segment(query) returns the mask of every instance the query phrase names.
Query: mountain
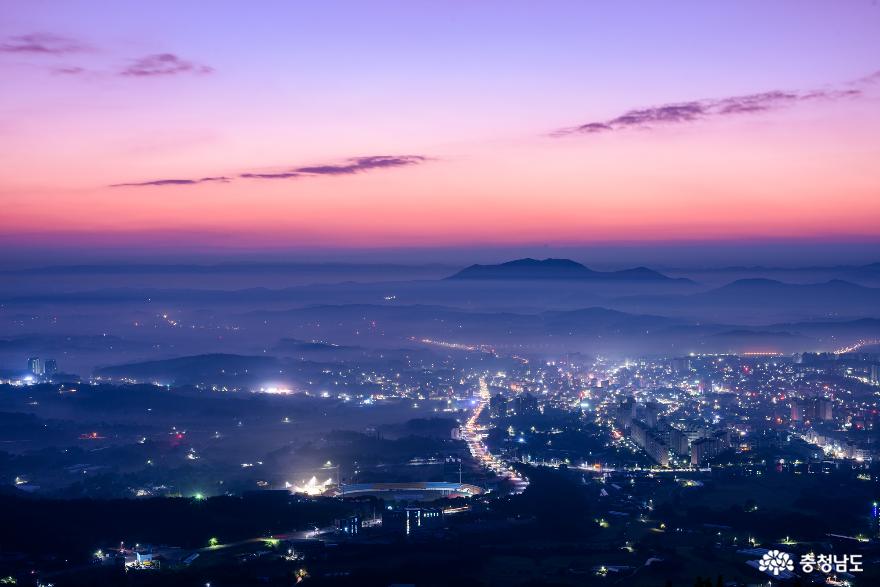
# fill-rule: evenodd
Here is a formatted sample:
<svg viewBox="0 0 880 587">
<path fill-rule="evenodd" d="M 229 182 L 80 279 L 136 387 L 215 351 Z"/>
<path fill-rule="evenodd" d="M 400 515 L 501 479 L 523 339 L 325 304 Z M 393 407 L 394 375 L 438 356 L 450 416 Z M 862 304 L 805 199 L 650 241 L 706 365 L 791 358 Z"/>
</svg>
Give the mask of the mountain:
<svg viewBox="0 0 880 587">
<path fill-rule="evenodd" d="M 127 340 L 116 336 L 90 335 L 63 335 L 41 334 L 30 334 L 18 336 L 8 339 L 0 339 L 0 352 L 15 351 L 34 351 L 38 353 L 67 353 L 72 351 L 83 352 L 136 351 L 149 350 L 153 345 L 147 342 Z"/>
<path fill-rule="evenodd" d="M 765 303 L 778 303 L 788 305 L 805 306 L 826 304 L 832 309 L 837 303 L 866 304 L 880 302 L 880 289 L 866 287 L 845 281 L 836 279 L 821 283 L 805 284 L 792 284 L 769 279 L 754 278 L 738 280 L 726 285 L 704 293 L 691 296 L 692 300 L 699 299 L 715 302 L 740 303 L 745 300 L 758 301 Z"/>
<path fill-rule="evenodd" d="M 599 307 L 593 307 L 569 311 L 549 311 L 542 314 L 544 321 L 545 331 L 549 334 L 564 334 L 574 332 L 611 335 L 616 334 L 643 334 L 647 332 L 687 324 L 679 320 L 660 316 L 632 314 Z"/>
<path fill-rule="evenodd" d="M 880 281 L 880 262 L 870 264 L 851 268 L 841 273 L 841 277 L 857 281 L 865 281 L 874 284 Z"/>
<path fill-rule="evenodd" d="M 691 282 L 686 279 L 674 279 L 645 267 L 639 267 L 625 270 L 608 272 L 596 271 L 569 259 L 556 259 L 550 258 L 542 260 L 525 258 L 494 265 L 472 265 L 447 278 L 461 280 L 465 279 L 476 280 L 535 280 L 539 279 L 560 280 L 603 280 L 626 281 L 664 281 Z"/>
<path fill-rule="evenodd" d="M 805 338 L 795 334 L 785 331 L 758 330 L 744 329 L 735 329 L 716 333 L 710 336 L 718 338 L 753 339 L 764 341 L 778 339 Z"/>
<path fill-rule="evenodd" d="M 346 346 L 319 341 L 308 341 L 292 338 L 282 338 L 274 348 L 277 350 L 292 352 L 334 352 L 356 350 L 363 350 L 358 347 Z"/>
<path fill-rule="evenodd" d="M 863 265 L 809 265 L 784 267 L 767 265 L 688 268 L 668 268 L 669 275 L 690 277 L 706 285 L 719 286 L 739 279 L 764 278 L 794 284 L 808 284 L 825 282 L 838 279 L 869 287 L 880 287 L 880 262 Z"/>
<path fill-rule="evenodd" d="M 165 383 L 182 385 L 192 383 L 240 381 L 244 383 L 279 376 L 279 361 L 275 357 L 265 356 L 248 356 L 229 354 L 206 354 L 204 355 L 189 356 L 104 367 L 96 370 L 95 374 L 102 377 L 127 378 L 143 381 L 159 381 Z"/>
<path fill-rule="evenodd" d="M 367 349 L 357 346 L 351 346 L 319 341 L 309 341 L 292 338 L 281 338 L 272 350 L 276 352 L 290 356 L 297 356 L 302 358 L 309 357 L 319 360 L 335 360 L 360 356 L 367 354 Z"/>
<path fill-rule="evenodd" d="M 768 321 L 797 321 L 836 317 L 876 317 L 880 306 L 880 288 L 872 288 L 837 279 L 819 283 L 797 284 L 762 278 L 750 278 L 735 281 L 723 286 L 695 294 L 681 295 L 625 296 L 612 301 L 613 307 L 643 313 L 659 313 L 665 315 L 687 316 L 704 320 L 745 321 L 753 325 Z"/>
<path fill-rule="evenodd" d="M 801 322 L 774 324 L 770 326 L 771 328 L 784 329 L 807 330 L 825 330 L 844 329 L 848 330 L 855 329 L 862 330 L 871 334 L 880 334 L 880 319 L 874 318 L 859 318 L 861 319 L 847 320 L 811 321 Z"/>
<path fill-rule="evenodd" d="M 566 259 L 551 259 L 540 260 L 525 258 L 494 265 L 471 265 L 451 276 L 447 279 L 590 279 L 598 276 L 596 272 L 577 262 Z"/>
</svg>

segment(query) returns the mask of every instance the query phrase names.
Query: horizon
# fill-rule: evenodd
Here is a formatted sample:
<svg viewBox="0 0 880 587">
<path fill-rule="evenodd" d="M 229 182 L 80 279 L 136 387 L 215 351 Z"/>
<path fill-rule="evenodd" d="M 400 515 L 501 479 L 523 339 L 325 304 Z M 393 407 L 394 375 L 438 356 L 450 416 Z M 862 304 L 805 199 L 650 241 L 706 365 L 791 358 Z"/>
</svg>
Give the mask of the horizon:
<svg viewBox="0 0 880 587">
<path fill-rule="evenodd" d="M 181 247 L 175 243 L 153 242 L 115 243 L 65 246 L 35 245 L 8 242 L 5 248 L 8 254 L 0 262 L 0 270 L 79 265 L 195 265 L 303 263 L 312 264 L 356 264 L 444 265 L 459 267 L 475 264 L 500 263 L 521 258 L 569 258 L 595 269 L 620 269 L 642 265 L 657 269 L 675 269 L 692 270 L 735 267 L 798 268 L 844 265 L 865 265 L 880 262 L 880 242 L 873 239 L 819 242 L 787 239 L 761 240 L 761 239 L 739 241 L 612 243 L 575 244 L 567 245 L 533 244 L 483 246 L 339 247 L 224 247 L 207 245 Z"/>
</svg>

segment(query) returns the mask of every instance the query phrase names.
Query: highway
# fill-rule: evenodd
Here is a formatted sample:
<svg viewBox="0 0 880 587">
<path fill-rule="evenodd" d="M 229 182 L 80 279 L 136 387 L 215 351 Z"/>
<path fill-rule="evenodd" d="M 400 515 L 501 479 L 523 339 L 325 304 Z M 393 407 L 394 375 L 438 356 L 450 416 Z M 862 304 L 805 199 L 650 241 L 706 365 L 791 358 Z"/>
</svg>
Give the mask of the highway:
<svg viewBox="0 0 880 587">
<path fill-rule="evenodd" d="M 514 493 L 521 493 L 528 485 L 528 480 L 520 476 L 506 463 L 491 453 L 483 441 L 485 435 L 484 430 L 478 423 L 479 418 L 489 404 L 490 394 L 485 378 L 481 378 L 479 383 L 480 389 L 478 402 L 470 416 L 462 428 L 464 438 L 471 454 L 475 460 L 498 476 L 508 480 L 514 484 Z"/>
</svg>

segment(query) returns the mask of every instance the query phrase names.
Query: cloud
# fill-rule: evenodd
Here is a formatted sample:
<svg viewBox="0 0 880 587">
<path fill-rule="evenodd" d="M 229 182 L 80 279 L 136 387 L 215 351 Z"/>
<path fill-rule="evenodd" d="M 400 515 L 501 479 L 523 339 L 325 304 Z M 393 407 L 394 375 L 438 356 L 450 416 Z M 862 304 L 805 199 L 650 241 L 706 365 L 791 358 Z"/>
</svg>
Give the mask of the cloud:
<svg viewBox="0 0 880 587">
<path fill-rule="evenodd" d="M 94 51 L 93 47 L 69 37 L 48 33 L 33 33 L 24 35 L 11 36 L 0 42 L 0 53 L 61 56 L 77 53 Z M 130 77 L 142 77 L 165 76 L 180 74 L 204 75 L 215 72 L 212 67 L 184 59 L 172 53 L 157 53 L 144 56 L 130 61 L 129 65 L 116 72 L 118 75 Z M 49 69 L 50 73 L 62 75 L 77 75 L 89 72 L 84 68 L 79 66 L 64 66 Z"/>
<path fill-rule="evenodd" d="M 654 123 L 675 123 L 693 121 L 705 115 L 706 106 L 698 102 L 687 102 L 676 104 L 669 104 L 657 107 L 629 111 L 605 124 L 613 128 L 617 126 L 639 126 Z"/>
<path fill-rule="evenodd" d="M 706 99 L 666 104 L 631 110 L 608 120 L 590 122 L 576 126 L 559 129 L 550 133 L 551 137 L 562 137 L 574 135 L 602 133 L 636 128 L 649 129 L 657 126 L 686 124 L 712 118 L 764 112 L 788 107 L 800 102 L 819 99 L 832 100 L 856 97 L 863 93 L 859 88 L 849 89 L 825 89 L 806 92 L 792 91 L 773 91 L 716 99 Z M 854 82 L 863 85 L 880 79 L 880 72 Z"/>
<path fill-rule="evenodd" d="M 65 66 L 61 67 L 55 67 L 50 70 L 53 74 L 62 75 L 80 75 L 86 73 L 86 69 L 82 67 L 76 66 Z"/>
<path fill-rule="evenodd" d="M 379 169 L 399 167 L 418 164 L 427 160 L 425 156 L 413 155 L 396 156 L 382 155 L 349 158 L 340 163 L 315 165 L 299 167 L 276 173 L 243 173 L 238 176 L 247 179 L 282 179 L 301 178 L 313 176 L 328 176 L 349 175 Z"/>
<path fill-rule="evenodd" d="M 375 170 L 415 165 L 428 161 L 427 157 L 419 155 L 405 155 L 399 156 L 377 155 L 351 158 L 344 160 L 340 163 L 306 166 L 275 172 L 259 173 L 255 172 L 241 173 L 237 177 L 243 179 L 298 179 L 319 176 L 335 176 L 348 175 Z M 209 182 L 221 182 L 226 183 L 232 181 L 233 177 L 220 176 L 197 179 L 164 179 L 141 182 L 136 182 L 113 184 L 108 187 L 138 187 L 184 185 L 193 185 Z"/>
<path fill-rule="evenodd" d="M 7 53 L 41 54 L 48 55 L 62 55 L 86 51 L 89 47 L 77 41 L 63 36 L 43 33 L 33 33 L 25 35 L 10 37 L 0 45 L 0 52 Z"/>
<path fill-rule="evenodd" d="M 727 98 L 707 103 L 707 113 L 721 115 L 763 112 L 797 100 L 800 96 L 790 93 L 777 91 Z"/>
<path fill-rule="evenodd" d="M 605 123 L 596 122 L 584 124 L 577 128 L 579 132 L 588 133 L 595 133 L 602 132 L 608 130 L 612 130 L 612 126 Z"/>
<path fill-rule="evenodd" d="M 138 77 L 167 76 L 185 73 L 196 74 L 209 74 L 214 72 L 214 68 L 182 59 L 176 55 L 169 53 L 160 53 L 146 56 L 135 60 L 127 67 L 120 72 L 121 76 Z"/>
<path fill-rule="evenodd" d="M 423 162 L 427 159 L 422 156 L 383 156 L 352 157 L 341 164 L 322 165 L 297 168 L 293 171 L 304 174 L 325 175 L 341 175 L 357 173 L 369 170 L 414 165 Z"/>
<path fill-rule="evenodd" d="M 239 175 L 240 178 L 251 179 L 286 179 L 302 177 L 302 174 L 295 172 L 281 172 L 279 173 L 244 173 Z"/>
<path fill-rule="evenodd" d="M 191 185 L 214 182 L 227 183 L 231 180 L 231 178 L 219 176 L 217 177 L 206 177 L 198 179 L 164 179 L 141 182 L 123 183 L 110 185 L 109 187 L 138 187 L 161 186 Z"/>
<path fill-rule="evenodd" d="M 852 85 L 861 86 L 865 86 L 880 82 L 880 69 L 868 75 L 858 79 L 853 82 L 852 81 Z"/>
</svg>

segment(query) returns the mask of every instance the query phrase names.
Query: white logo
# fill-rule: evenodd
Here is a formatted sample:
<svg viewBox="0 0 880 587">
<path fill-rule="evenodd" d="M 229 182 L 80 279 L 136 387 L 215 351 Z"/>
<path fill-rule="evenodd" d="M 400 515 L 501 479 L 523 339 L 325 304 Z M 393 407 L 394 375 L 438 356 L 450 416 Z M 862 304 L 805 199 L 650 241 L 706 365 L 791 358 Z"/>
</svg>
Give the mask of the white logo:
<svg viewBox="0 0 880 587">
<path fill-rule="evenodd" d="M 771 571 L 774 576 L 778 576 L 783 571 L 792 571 L 794 567 L 792 559 L 788 553 L 777 550 L 770 550 L 764 554 L 759 562 L 759 570 L 763 572 Z"/>
</svg>

